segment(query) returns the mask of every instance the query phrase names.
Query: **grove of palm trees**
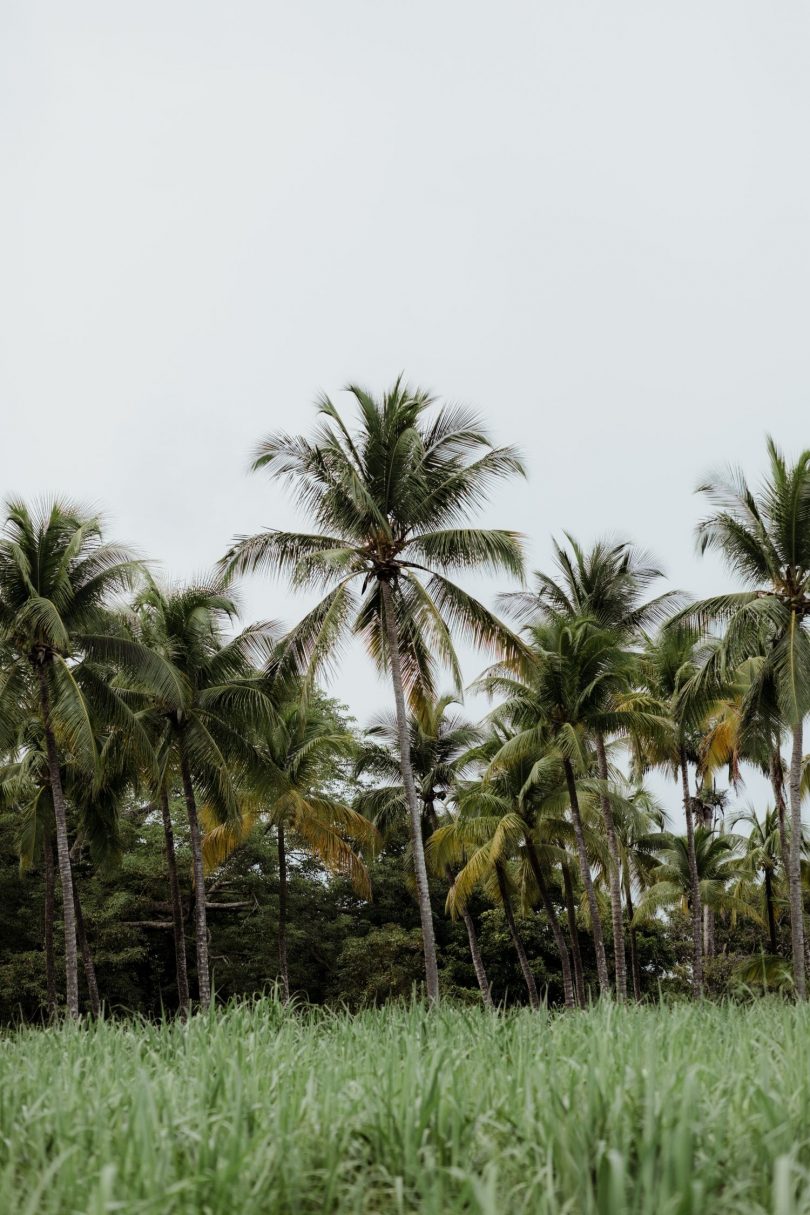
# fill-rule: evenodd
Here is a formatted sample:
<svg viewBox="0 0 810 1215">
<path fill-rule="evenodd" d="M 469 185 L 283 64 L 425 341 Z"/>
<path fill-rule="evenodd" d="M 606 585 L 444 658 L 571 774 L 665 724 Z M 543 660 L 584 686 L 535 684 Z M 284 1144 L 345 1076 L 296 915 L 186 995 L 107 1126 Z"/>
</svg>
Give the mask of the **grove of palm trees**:
<svg viewBox="0 0 810 1215">
<path fill-rule="evenodd" d="M 797 1211 L 810 1142 L 793 1140 L 804 1045 L 770 1059 L 768 1144 L 730 1187 L 717 1147 L 688 1124 L 720 1099 L 737 1108 L 721 1069 L 706 1083 L 686 1060 L 720 1055 L 724 1021 L 768 1053 L 785 1034 L 807 1040 L 807 856 L 801 805 L 810 785 L 803 726 L 810 709 L 810 451 L 788 457 L 768 438 L 758 481 L 733 467 L 702 482 L 698 549 L 719 552 L 737 589 L 698 601 L 667 584 L 658 561 L 626 539 L 557 537 L 551 568 L 527 571 L 521 531 L 477 527 L 478 516 L 499 482 L 531 474 L 516 448 L 497 445 L 481 417 L 399 380 L 380 397 L 352 384 L 345 407 L 322 396 L 310 431 L 266 435 L 253 452 L 253 472 L 282 483 L 301 515 L 301 529 L 238 534 L 203 577 L 178 585 L 110 536 L 101 517 L 66 499 L 6 501 L 0 548 L 0 720 L 2 1065 L 9 1093 L 0 1174 L 7 1210 L 131 1210 L 221 1211 L 231 1184 L 239 1210 L 664 1210 L 764 1210 Z M 634 1082 L 611 1075 L 619 1058 L 632 1071 L 638 1051 L 665 1087 L 655 1025 L 672 1036 L 668 1066 L 686 1076 L 663 1127 L 648 1129 L 662 1092 L 649 1089 L 638 1127 L 627 1110 Z M 315 599 L 292 626 L 240 619 L 240 581 L 282 582 Z M 113 1069 L 112 1083 L 43 1139 L 36 1092 L 50 1108 L 70 1069 L 97 1067 Z M 154 1137 L 164 1116 L 197 1137 L 217 1108 L 244 1140 L 168 1159 Z M 371 662 L 388 690 L 388 708 L 359 722 L 339 699 L 357 661 Z M 310 1103 L 355 1127 L 337 1155 L 331 1138 L 303 1160 L 294 1126 Z M 375 1122 L 337 1096 L 362 1071 L 355 1051 L 375 1054 L 387 1097 Z M 537 1111 L 506 1125 L 502 1103 L 521 1109 L 541 1082 L 560 1107 L 549 1124 Z M 122 1135 L 137 1140 L 159 1184 L 126 1163 Z M 518 1071 L 493 1082 L 504 1049 L 519 1053 Z M 258 1066 L 271 1069 L 261 1093 L 237 1089 Z M 291 1098 L 290 1058 L 309 1076 L 299 1098 Z M 593 1168 L 587 1182 L 564 1159 L 584 1151 Z M 102 1135 L 97 1120 L 120 1099 L 126 1110 Z M 226 1074 L 223 1103 L 198 1085 Z M 597 1069 L 591 1081 L 573 1080 L 574 1059 Z M 690 1166 L 703 1197 L 685 1206 Z M 244 1163 L 255 1136 L 265 1162 Z M 333 1042 L 349 1072 L 327 1063 Z M 458 647 L 479 666 L 466 678 Z M 482 573 L 497 591 L 479 597 Z M 499 1175 L 498 1153 L 515 1150 Z"/>
</svg>

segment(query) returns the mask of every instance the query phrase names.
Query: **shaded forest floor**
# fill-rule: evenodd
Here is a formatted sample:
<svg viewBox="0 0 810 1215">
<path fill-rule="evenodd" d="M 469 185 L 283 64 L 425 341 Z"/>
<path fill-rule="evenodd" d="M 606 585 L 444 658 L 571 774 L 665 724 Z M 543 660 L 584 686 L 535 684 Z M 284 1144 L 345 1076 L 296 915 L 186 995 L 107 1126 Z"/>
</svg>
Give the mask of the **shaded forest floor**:
<svg viewBox="0 0 810 1215">
<path fill-rule="evenodd" d="M 14 1031 L 0 1038 L 0 1210 L 26 1215 L 122 1212 L 154 1215 L 423 1212 L 429 1215 L 543 1213 L 676 1215 L 810 1212 L 810 1009 L 773 1000 L 746 1005 L 598 1007 L 581 1014 L 488 1016 L 478 1009 L 392 1006 L 355 1015 L 290 1011 L 267 999 L 194 1017 L 188 1025 L 115 1022 Z"/>
</svg>

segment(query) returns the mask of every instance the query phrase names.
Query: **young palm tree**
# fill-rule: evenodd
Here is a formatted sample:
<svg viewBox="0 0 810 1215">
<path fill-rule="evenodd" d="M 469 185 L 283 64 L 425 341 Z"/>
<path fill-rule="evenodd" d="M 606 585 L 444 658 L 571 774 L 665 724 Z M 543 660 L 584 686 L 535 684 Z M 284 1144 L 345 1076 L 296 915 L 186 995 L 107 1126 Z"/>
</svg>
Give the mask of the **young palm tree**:
<svg viewBox="0 0 810 1215">
<path fill-rule="evenodd" d="M 810 709 L 810 493 L 810 450 L 803 451 L 792 465 L 788 463 L 771 438 L 767 438 L 768 471 L 758 492 L 751 489 L 740 469 L 711 477 L 699 489 L 711 502 L 712 512 L 700 523 L 697 534 L 700 551 L 716 550 L 748 590 L 708 599 L 688 609 L 689 618 L 705 626 L 719 622 L 724 623 L 723 656 L 728 669 L 734 669 L 748 657 L 760 653 L 763 631 L 769 638 L 761 677 L 773 680 L 780 715 L 792 737 L 789 786 L 791 824 L 788 873 L 791 916 L 791 940 L 796 992 L 802 1000 L 806 994 L 801 868 L 801 775 L 804 719 Z"/>
<path fill-rule="evenodd" d="M 734 816 L 731 823 L 732 829 L 742 822 L 751 828 L 745 840 L 743 863 L 755 879 L 762 873 L 763 883 L 763 894 L 768 931 L 770 955 L 775 956 L 778 951 L 775 887 L 781 855 L 778 820 L 778 811 L 769 808 L 761 819 L 753 808 L 748 808 Z"/>
<path fill-rule="evenodd" d="M 174 683 L 130 694 L 130 703 L 139 709 L 139 718 L 155 742 L 158 795 L 162 798 L 171 761 L 177 762 L 186 808 L 192 854 L 195 915 L 195 937 L 200 1004 L 207 1005 L 211 996 L 204 869 L 198 795 L 219 820 L 239 822 L 242 799 L 258 760 L 248 737 L 253 730 L 272 725 L 275 716 L 266 677 L 256 674 L 256 664 L 266 664 L 272 652 L 273 632 L 269 624 L 256 624 L 229 638 L 226 629 L 237 618 L 237 601 L 221 576 L 191 585 L 164 590 L 151 579 L 137 597 L 132 625 L 145 647 L 173 670 Z M 149 686 L 144 672 L 140 684 Z"/>
<path fill-rule="evenodd" d="M 424 700 L 409 713 L 409 739 L 411 763 L 422 808 L 423 832 L 428 837 L 440 827 L 439 808 L 452 798 L 456 784 L 464 775 L 471 762 L 470 751 L 482 741 L 482 730 L 449 709 L 456 699 L 452 694 L 433 700 Z M 408 817 L 399 756 L 399 731 L 396 715 L 383 714 L 373 721 L 365 733 L 371 745 L 361 751 L 356 772 L 373 775 L 379 783 L 361 792 L 356 805 L 382 829 L 390 822 Z M 461 913 L 467 934 L 471 957 L 484 1004 L 488 1008 L 493 1007 L 491 993 L 472 915 L 466 904 Z M 445 865 L 440 872 L 451 887 L 455 877 L 451 865 Z"/>
<path fill-rule="evenodd" d="M 681 597 L 675 592 L 666 592 L 645 602 L 645 591 L 664 575 L 648 554 L 628 543 L 605 538 L 597 541 L 588 552 L 566 532 L 567 545 L 554 544 L 556 577 L 536 570 L 534 590 L 502 595 L 501 603 L 526 623 L 558 619 L 571 623 L 587 619 L 614 636 L 617 646 L 616 659 L 625 679 L 629 679 L 627 655 L 623 650 L 638 641 L 641 630 L 661 622 Z M 610 857 L 608 871 L 615 966 L 616 994 L 620 1002 L 626 998 L 627 985 L 619 846 L 608 790 L 609 776 L 605 732 L 597 728 L 593 733 L 598 774 L 601 781 L 600 806 Z"/>
<path fill-rule="evenodd" d="M 60 752 L 63 747 L 73 753 L 91 773 L 97 770 L 98 754 L 92 719 L 94 704 L 118 724 L 125 723 L 136 746 L 141 738 L 135 722 L 92 663 L 140 664 L 158 687 L 172 683 L 163 663 L 153 662 L 138 646 L 111 632 L 108 608 L 111 596 L 131 586 L 139 567 L 127 549 L 104 540 L 100 519 L 86 515 L 73 504 L 58 500 L 32 509 L 17 501 L 7 503 L 5 524 L 0 539 L 0 635 L 10 656 L 0 691 L 0 729 L 12 718 L 19 703 L 32 693 L 41 722 L 54 814 L 59 877 L 63 898 L 67 1010 L 73 1018 L 79 1015 L 77 933 L 65 794 L 62 783 Z"/>
<path fill-rule="evenodd" d="M 461 681 L 451 633 L 458 630 L 475 644 L 514 654 L 521 648 L 518 641 L 481 603 L 447 577 L 455 572 L 485 569 L 520 577 L 523 567 L 520 537 L 511 531 L 474 529 L 464 525 L 471 510 L 483 502 L 493 482 L 524 470 L 514 448 L 494 448 L 479 419 L 464 407 L 437 406 L 426 392 L 410 389 L 400 378 L 379 401 L 358 386 L 349 386 L 359 413 L 353 429 L 326 396 L 317 403 L 321 420 L 312 440 L 283 433 L 270 435 L 259 445 L 252 465 L 288 482 L 319 530 L 309 535 L 272 530 L 239 539 L 224 560 L 225 569 L 243 572 L 262 568 L 289 576 L 294 587 L 326 589 L 325 598 L 290 632 L 280 661 L 316 673 L 351 630 L 362 637 L 378 666 L 391 674 L 398 725 L 400 759 L 408 811 L 423 940 L 427 994 L 434 1003 L 440 997 L 435 944 L 421 829 L 421 812 L 410 756 L 406 702 L 435 696 L 437 661 L 449 667 L 457 686 Z M 352 588 L 360 582 L 360 599 Z"/>
<path fill-rule="evenodd" d="M 289 1002 L 290 990 L 287 950 L 287 891 L 288 885 L 287 840 L 288 832 L 330 871 L 348 877 L 358 894 L 367 899 L 371 897 L 369 874 L 361 855 L 348 843 L 350 838 L 362 847 L 376 849 L 380 836 L 369 820 L 329 792 L 329 785 L 339 773 L 339 761 L 350 759 L 357 745 L 354 737 L 337 720 L 329 705 L 315 699 L 295 697 L 277 707 L 275 721 L 262 732 L 256 744 L 260 767 L 250 799 L 245 800 L 239 820 L 215 825 L 205 836 L 202 849 L 207 870 L 217 868 L 250 835 L 260 820 L 276 830 L 279 876 L 278 956 L 284 1002 Z"/>
</svg>

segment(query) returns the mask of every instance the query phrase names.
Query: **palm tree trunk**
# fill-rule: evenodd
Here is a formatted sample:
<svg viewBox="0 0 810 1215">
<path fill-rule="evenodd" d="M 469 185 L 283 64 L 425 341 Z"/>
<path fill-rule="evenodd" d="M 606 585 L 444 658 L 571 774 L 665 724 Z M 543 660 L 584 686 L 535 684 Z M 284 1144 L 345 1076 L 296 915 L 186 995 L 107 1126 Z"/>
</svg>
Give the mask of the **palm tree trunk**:
<svg viewBox="0 0 810 1215">
<path fill-rule="evenodd" d="M 73 891 L 74 906 L 76 919 L 77 942 L 82 955 L 84 969 L 92 1015 L 97 1018 L 101 1015 L 101 1005 L 94 964 L 86 934 L 85 927 L 77 883 L 74 878 Z"/>
<path fill-rule="evenodd" d="M 283 1001 L 286 1005 L 290 999 L 290 991 L 287 950 L 288 879 L 284 827 L 280 821 L 277 828 L 277 838 L 279 877 L 279 909 L 278 932 L 278 950 L 279 966 L 282 984 Z"/>
<path fill-rule="evenodd" d="M 776 804 L 781 857 L 785 874 L 789 873 L 790 862 L 789 855 L 789 844 L 786 826 L 786 805 L 784 795 L 784 767 L 780 750 L 778 746 L 772 751 L 770 767 L 770 777 Z"/>
<path fill-rule="evenodd" d="M 383 607 L 383 615 L 395 702 L 401 770 L 409 816 L 409 824 L 423 942 L 427 996 L 432 1004 L 439 1001 L 439 982 L 436 949 L 420 812 L 411 761 L 406 707 L 403 688 L 398 628 L 394 609 L 393 594 L 390 583 L 386 578 L 380 578 L 379 583 Z"/>
<path fill-rule="evenodd" d="M 770 953 L 775 956 L 777 952 L 777 944 L 776 927 L 773 898 L 772 873 L 770 868 L 766 867 L 764 871 L 764 886 L 769 936 Z"/>
<path fill-rule="evenodd" d="M 179 1011 L 183 1017 L 188 1015 L 190 1004 L 182 902 L 180 890 L 175 849 L 173 828 L 167 791 L 161 787 L 160 802 L 164 834 L 168 880 L 172 912 L 178 998 Z"/>
<path fill-rule="evenodd" d="M 629 872 L 625 874 L 625 894 L 628 918 L 628 930 L 634 997 L 636 1001 L 641 1001 L 641 980 L 636 931 L 633 925 L 634 910 L 632 896 L 631 882 Z"/>
<path fill-rule="evenodd" d="M 195 936 L 199 1000 L 201 1005 L 206 1006 L 210 1003 L 211 995 L 205 890 L 201 835 L 192 778 L 187 758 L 181 740 L 180 751 L 180 768 L 189 825 L 193 864 L 193 873 L 195 904 Z"/>
<path fill-rule="evenodd" d="M 568 924 L 577 1000 L 580 1006 L 584 1008 L 586 1004 L 586 996 L 577 922 L 576 915 L 576 906 L 570 868 L 567 863 L 562 863 L 562 869 L 564 894 Z"/>
<path fill-rule="evenodd" d="M 604 789 L 600 794 L 600 804 L 606 833 L 610 861 L 609 868 L 609 881 L 615 965 L 616 994 L 618 1002 L 623 1002 L 627 995 L 627 979 L 620 869 L 620 854 L 610 799 Z M 604 738 L 598 731 L 595 738 L 599 777 L 604 786 L 608 780 L 608 768 Z"/>
<path fill-rule="evenodd" d="M 687 843 L 693 935 L 693 975 L 692 986 L 694 998 L 701 999 L 703 992 L 702 911 L 695 842 L 694 820 L 688 775 L 688 766 L 685 748 L 680 748 L 680 766 L 683 800 L 687 831 Z"/>
<path fill-rule="evenodd" d="M 565 1006 L 569 1008 L 576 1007 L 571 967 L 568 949 L 550 894 L 535 846 L 528 833 L 525 837 L 526 852 L 554 938 L 561 964 Z"/>
<path fill-rule="evenodd" d="M 56 1013 L 56 990 L 54 936 L 55 896 L 55 877 L 53 848 L 51 838 L 47 835 L 43 843 L 43 859 L 45 894 L 44 900 L 43 921 L 47 1005 L 49 1018 L 53 1018 Z"/>
<path fill-rule="evenodd" d="M 704 903 L 703 908 L 704 948 L 704 957 L 709 958 L 714 957 L 715 951 L 714 945 L 715 937 L 715 920 L 713 908 Z"/>
<path fill-rule="evenodd" d="M 62 893 L 65 948 L 66 990 L 66 1001 L 68 1016 L 79 1018 L 78 959 L 72 871 L 68 838 L 66 805 L 62 785 L 58 753 L 51 722 L 50 701 L 47 673 L 44 663 L 36 663 L 39 683 L 40 699 L 49 775 L 55 819 L 58 866 Z"/>
<path fill-rule="evenodd" d="M 601 996 L 608 996 L 611 986 L 608 971 L 601 919 L 596 898 L 595 890 L 587 854 L 575 780 L 571 762 L 566 758 L 563 762 L 568 790 L 582 881 L 585 888 L 589 909 L 596 956 L 597 972 Z"/>
<path fill-rule="evenodd" d="M 795 989 L 798 997 L 803 1000 L 806 996 L 803 908 L 801 877 L 802 826 L 801 821 L 801 775 L 803 736 L 803 724 L 801 720 L 792 729 L 792 749 L 790 769 L 790 811 L 791 823 L 789 845 L 789 892 L 791 923 L 791 938 Z"/>
<path fill-rule="evenodd" d="M 511 938 L 516 951 L 521 969 L 527 989 L 530 1006 L 535 1010 L 539 1008 L 540 1004 L 535 981 L 523 944 L 518 932 L 504 871 L 501 863 L 496 863 L 496 874 L 502 902 Z"/>
<path fill-rule="evenodd" d="M 495 1010 L 490 986 L 481 954 L 474 923 L 469 911 L 465 908 L 462 915 L 467 933 L 471 957 L 481 993 L 484 1006 L 490 1010 Z"/>
</svg>

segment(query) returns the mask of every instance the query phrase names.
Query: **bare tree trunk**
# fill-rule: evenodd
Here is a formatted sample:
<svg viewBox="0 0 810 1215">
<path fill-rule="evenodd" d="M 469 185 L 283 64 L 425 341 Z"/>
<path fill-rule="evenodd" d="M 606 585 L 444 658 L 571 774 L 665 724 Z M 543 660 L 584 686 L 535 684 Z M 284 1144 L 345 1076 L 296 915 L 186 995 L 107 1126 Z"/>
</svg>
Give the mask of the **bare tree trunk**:
<svg viewBox="0 0 810 1215">
<path fill-rule="evenodd" d="M 51 837 L 47 834 L 43 842 L 44 893 L 43 928 L 46 980 L 47 1005 L 49 1018 L 54 1019 L 57 1008 L 54 937 L 55 897 L 55 875 L 53 849 Z"/>
<path fill-rule="evenodd" d="M 564 758 L 563 763 L 567 783 L 581 876 L 587 897 L 596 956 L 597 972 L 601 996 L 608 996 L 611 988 L 607 964 L 602 925 L 586 848 L 574 773 L 570 760 Z"/>
<path fill-rule="evenodd" d="M 790 862 L 790 855 L 786 824 L 786 813 L 787 809 L 784 796 L 784 767 L 780 749 L 777 745 L 772 752 L 770 767 L 770 776 L 776 804 L 781 857 L 785 874 L 789 874 Z"/>
<path fill-rule="evenodd" d="M 704 945 L 704 957 L 711 958 L 715 956 L 715 921 L 714 910 L 705 903 L 703 909 Z"/>
<path fill-rule="evenodd" d="M 801 876 L 802 827 L 801 820 L 801 775 L 803 736 L 803 725 L 801 720 L 792 728 L 792 747 L 790 771 L 790 813 L 791 821 L 789 847 L 789 891 L 791 926 L 791 938 L 795 988 L 798 998 L 804 1000 L 806 996 L 803 907 Z"/>
<path fill-rule="evenodd" d="M 390 582 L 381 577 L 379 583 L 383 607 L 384 624 L 395 700 L 401 770 L 409 816 L 409 824 L 423 943 L 427 997 L 432 1004 L 439 1001 L 439 982 L 435 939 L 423 840 L 420 808 L 413 774 L 408 733 L 408 723 L 403 686 L 399 645 L 399 634 Z"/>
<path fill-rule="evenodd" d="M 630 874 L 625 872 L 625 894 L 628 918 L 628 930 L 634 997 L 636 1001 L 641 1001 L 641 978 L 636 933 L 633 923 L 634 910 L 632 898 L 632 892 Z"/>
<path fill-rule="evenodd" d="M 692 917 L 693 943 L 693 975 L 692 986 L 694 999 L 702 998 L 703 989 L 702 911 L 695 843 L 694 818 L 688 776 L 688 766 L 685 748 L 681 747 L 680 754 L 680 765 L 684 808 L 687 831 L 687 845 L 690 882 L 690 897 Z"/>
<path fill-rule="evenodd" d="M 600 794 L 600 804 L 607 838 L 610 861 L 609 868 L 609 881 L 615 966 L 616 993 L 619 1003 L 627 999 L 627 978 L 620 868 L 620 855 L 611 803 L 604 789 Z M 608 779 L 608 767 L 604 739 L 598 731 L 595 738 L 599 778 L 605 786 Z"/>
<path fill-rule="evenodd" d="M 160 792 L 160 802 L 164 834 L 168 881 L 171 901 L 179 1011 L 183 1017 L 188 1015 L 190 1004 L 183 912 L 177 867 L 173 828 L 167 791 L 164 786 Z"/>
<path fill-rule="evenodd" d="M 39 682 L 40 698 L 56 832 L 58 866 L 62 895 L 65 950 L 66 986 L 66 1000 L 68 1015 L 74 1018 L 79 1018 L 78 959 L 72 872 L 68 835 L 66 806 L 62 785 L 58 753 L 51 722 L 50 698 L 46 666 L 41 662 L 36 664 Z"/>
<path fill-rule="evenodd" d="M 527 989 L 530 1006 L 535 1010 L 539 1008 L 540 1004 L 535 981 L 523 944 L 517 929 L 503 866 L 496 862 L 496 873 L 503 906 L 511 938 L 516 951 L 521 969 Z"/>
<path fill-rule="evenodd" d="M 211 999 L 206 901 L 201 835 L 192 778 L 182 739 L 180 745 L 180 766 L 190 832 L 190 840 L 192 852 L 195 905 L 195 936 L 199 1000 L 201 1005 L 207 1006 Z"/>
<path fill-rule="evenodd" d="M 288 879 L 284 830 L 283 823 L 279 822 L 277 829 L 277 837 L 279 876 L 279 910 L 278 933 L 278 948 L 279 966 L 282 984 L 283 1000 L 285 1004 L 289 1003 L 290 993 L 287 948 Z"/>
<path fill-rule="evenodd" d="M 776 927 L 773 898 L 773 882 L 771 869 L 767 866 L 764 871 L 764 885 L 767 916 L 769 935 L 769 941 L 770 951 L 772 955 L 777 955 L 777 942 Z"/>
<path fill-rule="evenodd" d="M 73 894 L 76 920 L 77 942 L 82 956 L 89 999 L 92 1015 L 97 1018 L 101 1015 L 101 1005 L 94 964 L 92 955 L 86 935 L 85 927 L 77 883 L 74 877 Z"/>
<path fill-rule="evenodd" d="M 526 834 L 524 838 L 527 856 L 540 894 L 542 903 L 551 928 L 561 965 L 565 1006 L 569 1008 L 576 1007 L 571 967 L 568 949 L 550 894 L 535 846 L 530 836 Z"/>
<path fill-rule="evenodd" d="M 484 1006 L 490 1010 L 494 1010 L 494 1005 L 490 987 L 480 950 L 474 923 L 469 912 L 465 907 L 462 916 L 467 932 L 470 951 L 472 960 Z"/>
<path fill-rule="evenodd" d="M 564 893 L 570 940 L 577 1000 L 580 1006 L 584 1008 L 586 1004 L 586 996 L 577 922 L 575 899 L 569 864 L 564 862 L 561 866 L 562 870 Z"/>
</svg>

